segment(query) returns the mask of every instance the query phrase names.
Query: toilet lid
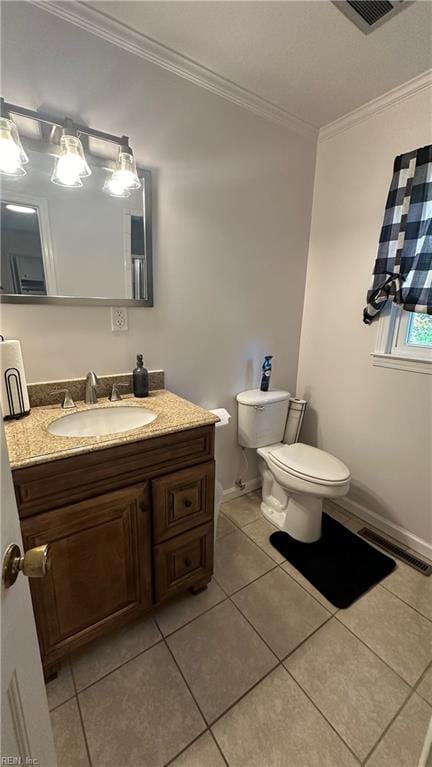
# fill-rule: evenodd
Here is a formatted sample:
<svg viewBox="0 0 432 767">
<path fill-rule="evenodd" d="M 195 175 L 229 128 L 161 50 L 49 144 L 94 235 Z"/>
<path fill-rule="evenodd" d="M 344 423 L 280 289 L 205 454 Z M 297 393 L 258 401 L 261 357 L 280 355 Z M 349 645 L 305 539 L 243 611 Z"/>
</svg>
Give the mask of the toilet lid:
<svg viewBox="0 0 432 767">
<path fill-rule="evenodd" d="M 344 463 L 337 458 L 326 452 L 317 448 L 301 443 L 296 443 L 291 445 L 284 445 L 269 452 L 269 455 L 276 465 L 294 475 L 307 479 L 307 478 L 329 483 L 341 483 L 350 479 L 350 472 Z"/>
</svg>

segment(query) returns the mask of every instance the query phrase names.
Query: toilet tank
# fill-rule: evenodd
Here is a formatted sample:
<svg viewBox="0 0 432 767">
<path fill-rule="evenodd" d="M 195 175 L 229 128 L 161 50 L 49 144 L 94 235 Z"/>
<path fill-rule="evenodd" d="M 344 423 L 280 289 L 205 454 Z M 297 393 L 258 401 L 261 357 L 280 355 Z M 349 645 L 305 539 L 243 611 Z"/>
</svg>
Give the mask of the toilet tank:
<svg viewBox="0 0 432 767">
<path fill-rule="evenodd" d="M 264 392 L 259 389 L 243 391 L 237 395 L 238 409 L 238 437 L 240 445 L 250 448 L 256 448 L 282 442 L 288 410 L 290 393 L 283 390 L 271 390 Z"/>
</svg>

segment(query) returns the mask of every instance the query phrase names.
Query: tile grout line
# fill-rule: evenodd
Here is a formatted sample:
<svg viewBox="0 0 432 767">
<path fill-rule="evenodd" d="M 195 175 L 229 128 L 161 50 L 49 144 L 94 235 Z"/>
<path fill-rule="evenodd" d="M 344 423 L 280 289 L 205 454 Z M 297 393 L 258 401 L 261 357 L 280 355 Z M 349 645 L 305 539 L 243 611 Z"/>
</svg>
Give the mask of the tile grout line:
<svg viewBox="0 0 432 767">
<path fill-rule="evenodd" d="M 229 597 L 229 599 L 232 603 L 237 609 L 243 617 L 272 653 L 280 664 L 283 664 L 286 659 L 319 630 L 323 626 L 333 617 L 332 614 L 329 613 L 325 620 L 309 634 L 297 645 L 285 656 L 281 660 L 271 646 L 258 630 L 243 612 L 239 606 Z"/>
<path fill-rule="evenodd" d="M 271 651 L 275 658 L 276 664 L 249 688 L 213 720 L 209 723 L 197 701 L 183 672 L 176 659 L 174 654 L 164 637 L 164 642 L 171 656 L 193 699 L 206 725 L 206 729 L 199 735 L 203 735 L 205 731 L 209 730 L 214 738 L 211 728 L 231 709 L 236 705 L 269 675 L 278 668 L 281 664 L 277 657 L 274 655 L 273 651 Z M 169 764 L 182 753 L 185 749 L 177 755 L 167 764 Z M 255 629 L 252 630 L 259 636 Z M 217 743 L 219 750 L 221 750 L 218 744 Z M 199 736 L 194 740 L 197 740 Z M 235 606 L 238 611 L 237 606 Z M 226 758 L 224 757 L 226 763 Z M 218 605 L 213 606 L 217 607 Z"/>
<path fill-rule="evenodd" d="M 247 539 L 254 543 L 257 548 L 276 564 L 274 566 L 281 568 L 287 576 L 288 576 L 293 580 L 310 596 L 322 607 L 329 612 L 328 608 L 324 605 L 288 572 L 283 568 L 283 564 L 289 561 L 284 558 L 282 562 L 278 562 L 271 557 L 259 544 L 246 533 L 244 532 L 244 528 L 261 520 L 259 518 L 249 523 L 242 528 L 238 527 L 238 530 L 231 532 L 236 532 L 238 531 L 243 532 Z M 227 593 L 216 578 L 215 579 L 218 584 L 227 595 L 229 598 L 235 595 L 265 575 L 267 573 L 264 573 L 230 594 Z M 269 569 L 267 572 L 271 572 L 275 567 Z M 222 538 L 224 538 L 233 533 L 229 533 Z M 338 610 L 336 609 L 335 613 L 331 613 L 334 615 Z M 261 519 L 265 519 L 262 515 Z"/>
<path fill-rule="evenodd" d="M 411 689 L 413 689 L 416 683 L 412 684 L 401 676 L 401 674 L 397 671 L 383 658 L 371 647 L 359 636 L 348 626 L 343 623 L 336 614 L 333 617 L 346 629 L 359 641 L 376 657 L 389 669 L 402 681 Z M 424 673 L 424 669 L 421 673 L 421 677 Z"/>
<path fill-rule="evenodd" d="M 208 725 L 205 730 L 198 735 L 189 743 L 176 754 L 168 761 L 164 763 L 163 767 L 168 767 L 171 765 L 182 755 L 202 737 L 208 732 L 210 732 Z"/>
<path fill-rule="evenodd" d="M 74 689 L 75 689 L 77 706 L 82 729 L 83 737 L 89 763 L 89 767 L 92 767 L 93 765 L 88 742 L 86 730 L 82 713 L 79 697 L 77 690 L 75 676 L 73 666 L 70 657 L 68 656 Z"/>
<path fill-rule="evenodd" d="M 176 658 L 165 637 L 163 637 L 163 641 L 166 648 L 173 661 L 197 708 L 202 718 L 203 722 L 205 726 L 204 730 L 198 735 L 196 739 L 190 743 L 181 751 L 176 754 L 174 758 L 167 763 L 168 764 L 176 758 L 187 748 L 209 729 L 209 725 L 207 719 L 204 714 L 189 684 Z"/>
<path fill-rule="evenodd" d="M 415 686 L 412 686 L 408 683 L 381 658 L 352 631 L 348 629 L 352 635 L 360 641 L 370 651 L 403 681 L 409 688 L 409 692 L 396 712 L 387 725 L 370 751 L 369 751 L 364 760 L 360 760 L 362 765 L 367 761 L 392 724 L 413 695 L 416 691 L 416 687 L 418 686 L 432 664 L 429 664 L 417 681 Z M 328 721 L 327 719 L 317 704 L 315 704 L 313 700 L 288 668 L 286 669 L 297 683 L 300 688 L 307 696 L 324 718 Z M 312 635 L 310 635 L 296 648 L 283 660 L 283 664 L 302 645 L 305 644 Z M 333 615 L 321 626 L 313 633 L 316 633 L 333 618 L 337 616 Z M 341 735 L 338 733 L 339 736 L 348 747 L 352 750 Z M 343 627 L 348 628 L 344 624 L 339 621 Z M 356 755 L 355 753 L 356 758 L 361 759 Z"/>
<path fill-rule="evenodd" d="M 156 616 L 153 617 L 162 637 L 162 639 L 170 637 L 185 627 L 189 625 L 202 616 L 206 614 L 214 608 L 223 603 L 229 599 L 228 595 L 220 587 L 224 594 L 223 598 L 206 608 L 202 612 L 191 618 L 184 623 L 172 630 L 167 633 L 163 632 L 160 625 L 157 620 Z M 212 580 L 216 580 L 214 576 Z"/>
<path fill-rule="evenodd" d="M 79 691 L 76 687 L 76 695 L 78 696 L 94 686 L 95 685 L 129 663 L 130 661 L 134 660 L 148 651 L 152 649 L 163 641 L 163 635 L 158 640 L 136 654 L 121 663 L 120 664 L 81 689 Z M 71 667 L 74 683 L 75 686 L 75 678 L 73 672 L 73 667 L 71 663 Z"/>
<path fill-rule="evenodd" d="M 210 730 L 229 712 L 239 703 L 246 697 L 259 685 L 269 676 L 276 671 L 280 667 L 284 668 L 280 661 L 278 661 L 275 666 L 265 673 L 263 677 L 258 680 L 247 690 L 237 699 L 232 703 L 208 725 Z"/>
<path fill-rule="evenodd" d="M 284 665 L 286 661 L 310 639 L 324 627 L 334 616 L 330 614 L 322 624 L 321 624 L 315 629 L 284 657 L 280 662 Z"/>
<path fill-rule="evenodd" d="M 432 618 L 430 618 L 404 599 L 390 589 L 384 585 L 385 581 L 377 583 L 376 585 L 380 586 L 386 590 L 390 594 L 396 598 L 404 604 L 409 607 L 415 612 L 419 615 L 427 620 L 432 624 Z"/>
<path fill-rule="evenodd" d="M 427 666 L 413 687 L 414 692 L 418 694 L 432 709 L 432 702 L 423 697 L 422 693 L 418 692 L 418 689 L 421 683 L 424 679 L 430 670 L 432 670 L 432 660 Z"/>
<path fill-rule="evenodd" d="M 207 728 L 210 729 L 216 721 L 217 721 L 231 708 L 244 697 L 267 676 L 275 670 L 279 664 L 281 665 L 279 660 L 273 651 L 269 648 L 275 660 L 275 665 L 259 679 L 228 707 L 223 712 L 210 722 L 208 722 L 207 718 L 196 700 L 195 696 L 191 689 L 179 664 L 176 659 L 173 651 L 167 642 L 165 642 L 167 647 L 193 698 L 203 718 L 207 725 Z M 240 612 L 241 617 L 244 617 L 235 604 L 232 603 L 238 612 Z M 256 631 L 252 626 L 253 630 L 261 640 L 260 635 Z"/>
<path fill-rule="evenodd" d="M 231 597 L 236 595 L 243 590 L 260 579 L 261 578 L 268 573 L 269 573 L 276 569 L 279 566 L 273 562 L 274 566 L 257 576 L 250 581 L 234 591 L 229 593 L 225 590 L 217 579 L 217 577 L 213 576 L 219 586 L 224 592 L 227 598 L 231 598 Z"/>
<path fill-rule="evenodd" d="M 59 703 L 52 707 L 50 707 L 48 702 L 49 714 L 50 714 L 56 710 L 61 706 L 73 699 L 77 694 L 73 676 L 72 673 L 72 669 L 69 656 L 66 656 L 63 661 L 63 664 L 67 662 L 71 674 L 72 684 L 74 692 L 70 696 L 63 700 Z M 56 678 L 58 678 L 58 672 L 56 677 L 54 679 L 47 681 L 44 680 L 44 683 L 47 694 L 48 692 L 48 687 L 50 683 L 55 682 Z"/>
<path fill-rule="evenodd" d="M 212 738 L 223 760 L 227 766 L 228 767 L 230 767 L 229 763 L 223 752 L 221 747 L 218 742 L 211 728 L 209 728 L 209 731 Z"/>
<path fill-rule="evenodd" d="M 243 613 L 239 607 L 230 597 L 229 600 L 234 607 L 240 615 L 248 624 L 266 646 L 267 648 L 272 654 L 278 663 L 281 662 L 275 652 L 268 643 L 261 635 L 257 629 L 253 625 L 249 619 Z"/>
<path fill-rule="evenodd" d="M 74 692 L 72 695 L 67 698 L 51 708 L 49 708 L 49 713 L 51 714 L 63 705 L 67 703 L 71 700 L 77 696 L 78 695 Z"/>
<path fill-rule="evenodd" d="M 274 666 L 263 676 L 258 680 L 231 704 L 219 715 L 215 719 L 208 724 L 207 729 L 209 729 L 214 737 L 212 730 L 213 726 L 245 697 L 268 676 L 280 667 L 287 671 L 287 670 L 283 664 L 286 659 L 293 653 L 313 635 L 318 631 L 328 622 L 332 619 L 333 615 L 329 613 L 329 614 L 325 621 L 321 624 L 287 655 L 283 660 L 279 659 L 271 647 L 249 620 L 242 612 L 241 610 L 231 598 L 231 596 L 227 596 L 227 599 L 222 602 L 230 601 L 239 613 L 242 618 L 246 621 L 253 631 L 267 647 L 274 657 L 276 662 Z M 176 660 L 172 650 L 170 649 L 168 644 L 168 647 L 179 670 L 201 713 L 205 721 L 208 722 L 197 702 Z M 184 625 L 189 625 L 199 618 L 205 613 L 202 613 L 187 624 Z M 218 603 L 205 612 L 208 612 L 212 609 L 217 607 L 223 603 Z M 296 680 L 296 684 L 303 690 L 303 689 Z M 321 711 L 315 706 L 321 715 L 323 716 Z M 341 736 L 337 733 L 338 736 L 341 740 Z M 177 632 L 172 632 L 171 636 Z M 181 627 L 175 631 L 181 630 Z M 265 574 L 258 577 L 263 577 Z M 284 573 L 288 576 L 290 574 Z M 258 578 L 254 580 L 260 580 Z"/>
<path fill-rule="evenodd" d="M 361 765 L 361 761 L 359 756 L 355 753 L 351 746 L 346 742 L 342 736 L 328 718 L 324 714 L 308 693 L 300 684 L 291 672 L 282 664 L 281 664 L 284 669 L 301 691 L 308 699 L 312 705 L 318 713 L 325 721 L 336 735 L 338 739 L 342 742 L 355 758 L 359 765 Z"/>
<path fill-rule="evenodd" d="M 362 765 L 366 765 L 367 762 L 370 758 L 392 725 L 400 714 L 402 710 L 408 703 L 415 693 L 414 689 L 411 690 L 407 698 L 405 699 L 383 731 L 374 745 L 368 753 L 365 758 L 362 762 Z"/>
<path fill-rule="evenodd" d="M 322 602 L 309 591 L 305 587 L 304 585 L 295 579 L 293 575 L 286 570 L 283 566 L 283 563 L 281 563 L 277 566 L 289 577 L 299 586 L 310 596 L 324 609 L 328 612 L 333 616 L 337 614 L 339 612 L 340 608 L 336 608 L 333 604 L 333 607 L 335 607 L 335 612 L 332 613 Z M 284 560 L 284 562 L 288 562 L 288 560 Z M 325 599 L 324 595 L 322 595 Z"/>
<path fill-rule="evenodd" d="M 275 566 L 266 572 L 251 581 L 230 594 L 226 593 L 228 598 L 238 594 L 241 591 L 245 589 L 252 584 L 268 573 L 273 571 L 277 567 L 279 568 L 300 587 L 322 607 L 330 613 L 327 607 L 320 602 L 311 592 L 306 589 L 304 585 L 299 582 L 283 567 L 284 563 L 289 561 L 284 558 L 282 562 L 276 562 L 274 559 Z M 251 541 L 264 553 L 267 553 L 255 541 Z M 330 614 L 334 615 L 340 610 L 336 608 L 334 613 Z M 217 580 L 218 585 L 223 588 L 218 581 Z M 270 559 L 270 555 L 267 555 Z"/>
<path fill-rule="evenodd" d="M 403 701 L 400 707 L 392 718 L 389 723 L 384 729 L 377 741 L 369 752 L 364 760 L 362 760 L 356 755 L 354 751 L 352 752 L 355 754 L 356 758 L 360 760 L 361 764 L 364 764 L 383 737 L 386 732 L 399 714 L 402 709 L 407 703 L 412 695 L 416 691 L 409 684 L 410 690 L 407 696 Z M 296 682 L 300 688 L 307 696 L 315 706 L 322 716 L 328 721 L 324 714 L 319 707 L 313 700 L 295 677 L 293 673 L 286 669 L 290 674 Z M 285 663 L 288 658 L 292 655 L 304 644 L 311 638 L 312 634 L 311 634 L 282 661 L 285 668 Z M 313 632 L 315 635 L 325 625 L 333 618 L 336 616 L 332 614 L 324 623 Z M 346 745 L 352 750 L 341 734 L 337 733 Z M 360 638 L 356 636 L 353 632 L 350 632 L 360 641 Z M 417 683 L 418 684 L 423 676 L 423 673 Z M 375 656 L 380 660 L 383 661 L 379 656 Z M 365 646 L 370 650 L 370 649 L 366 644 Z M 407 684 L 405 680 L 401 680 Z M 426 673 L 427 669 L 426 670 L 424 673 Z M 394 671 L 393 669 L 390 670 Z M 331 724 L 331 722 L 328 723 Z"/>
</svg>

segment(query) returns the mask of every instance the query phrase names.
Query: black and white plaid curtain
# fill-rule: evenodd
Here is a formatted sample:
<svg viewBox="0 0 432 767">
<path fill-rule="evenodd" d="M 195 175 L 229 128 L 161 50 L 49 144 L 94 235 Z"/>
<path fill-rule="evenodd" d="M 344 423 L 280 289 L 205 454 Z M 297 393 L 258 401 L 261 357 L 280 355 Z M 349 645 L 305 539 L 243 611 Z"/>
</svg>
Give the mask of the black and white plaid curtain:
<svg viewBox="0 0 432 767">
<path fill-rule="evenodd" d="M 397 157 L 394 164 L 393 176 L 387 200 L 384 219 L 380 237 L 378 252 L 373 272 L 373 280 L 367 295 L 367 305 L 364 310 L 363 319 L 368 325 L 382 309 L 389 299 L 407 311 L 432 314 L 432 144 Z"/>
</svg>

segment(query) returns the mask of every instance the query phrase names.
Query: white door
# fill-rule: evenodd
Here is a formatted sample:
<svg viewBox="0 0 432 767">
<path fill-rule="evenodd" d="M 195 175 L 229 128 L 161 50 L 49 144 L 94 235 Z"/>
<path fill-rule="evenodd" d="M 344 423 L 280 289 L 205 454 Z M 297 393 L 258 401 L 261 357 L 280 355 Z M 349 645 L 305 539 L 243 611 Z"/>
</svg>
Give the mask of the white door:
<svg viewBox="0 0 432 767">
<path fill-rule="evenodd" d="M 15 583 L 6 589 L 2 581 L 1 602 L 1 755 L 0 764 L 33 765 L 40 767 L 57 767 L 51 727 L 28 581 L 26 577 L 20 573 Z M 1 560 L 9 544 L 16 543 L 22 549 L 22 541 L 2 418 L 0 413 L 1 452 Z"/>
</svg>

